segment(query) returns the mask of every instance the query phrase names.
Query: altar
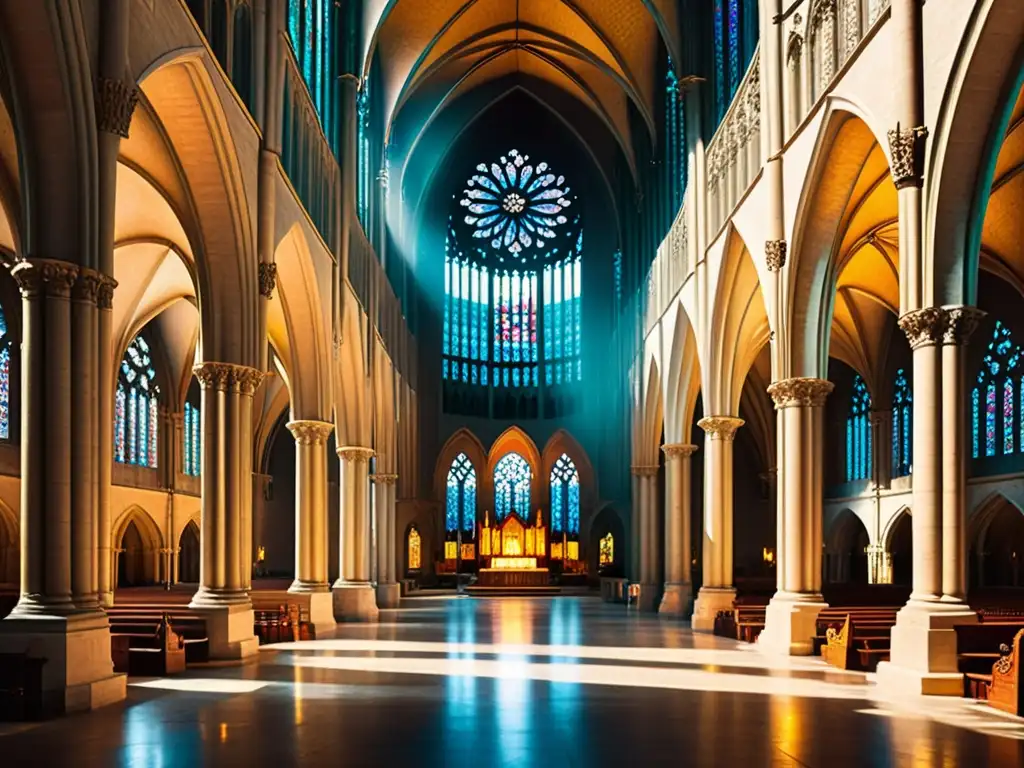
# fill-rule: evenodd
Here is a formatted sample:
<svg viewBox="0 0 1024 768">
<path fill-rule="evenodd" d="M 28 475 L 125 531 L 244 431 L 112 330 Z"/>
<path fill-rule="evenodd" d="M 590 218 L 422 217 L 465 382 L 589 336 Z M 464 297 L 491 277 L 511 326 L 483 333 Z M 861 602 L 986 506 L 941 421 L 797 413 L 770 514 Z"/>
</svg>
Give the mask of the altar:
<svg viewBox="0 0 1024 768">
<path fill-rule="evenodd" d="M 547 587 L 550 582 L 550 575 L 546 563 L 546 531 L 540 509 L 538 510 L 536 524 L 527 526 L 515 515 L 510 513 L 500 525 L 491 528 L 489 515 L 485 515 L 485 520 L 479 531 L 479 550 L 481 562 L 477 583 L 483 587 Z"/>
</svg>

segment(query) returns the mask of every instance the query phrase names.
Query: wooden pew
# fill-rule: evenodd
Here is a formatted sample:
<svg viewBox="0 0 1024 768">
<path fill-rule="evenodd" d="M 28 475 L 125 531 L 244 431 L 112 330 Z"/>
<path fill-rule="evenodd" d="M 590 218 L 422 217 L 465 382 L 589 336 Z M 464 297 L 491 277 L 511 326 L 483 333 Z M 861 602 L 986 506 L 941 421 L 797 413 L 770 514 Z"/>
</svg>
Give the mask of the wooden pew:
<svg viewBox="0 0 1024 768">
<path fill-rule="evenodd" d="M 898 608 L 885 606 L 847 606 L 843 607 L 829 607 L 820 612 L 816 620 L 816 635 L 813 641 L 813 649 L 815 654 L 822 654 L 822 648 L 827 644 L 827 632 L 830 627 L 838 631 L 841 626 L 848 616 L 852 617 L 853 624 L 864 625 L 876 624 L 880 628 L 887 626 L 891 628 L 895 623 Z"/>
<path fill-rule="evenodd" d="M 840 625 L 833 624 L 827 627 L 825 635 L 825 642 L 821 649 L 822 658 L 831 665 L 843 670 L 875 671 L 878 663 L 889 658 L 891 631 L 896 618 L 867 618 L 854 612 L 848 612 Z"/>
<path fill-rule="evenodd" d="M 132 675 L 153 676 L 167 676 L 183 672 L 186 666 L 186 653 L 184 640 L 173 628 L 169 617 L 165 614 L 155 624 L 145 620 L 126 622 L 111 625 L 111 653 L 115 671 Z"/>
<path fill-rule="evenodd" d="M 120 606 L 116 605 L 107 609 L 112 635 L 131 635 L 151 634 L 155 626 L 164 616 L 168 618 L 176 634 L 182 637 L 187 664 L 209 662 L 209 645 L 205 619 L 183 605 L 147 605 L 142 603 Z M 123 647 L 112 644 L 112 653 L 124 653 Z"/>
<path fill-rule="evenodd" d="M 1024 621 L 989 621 L 979 624 L 956 625 L 958 669 L 964 676 L 964 697 L 984 700 L 989 699 L 993 678 L 993 666 L 1002 659 L 1001 647 L 1011 649 L 1019 632 L 1024 629 Z"/>
<path fill-rule="evenodd" d="M 59 713 L 45 711 L 43 693 L 43 667 L 48 659 L 31 657 L 26 653 L 0 653 L 0 721 L 15 721 L 36 720 Z"/>
<path fill-rule="evenodd" d="M 992 679 L 988 694 L 988 701 L 994 707 L 1017 716 L 1024 716 L 1024 686 L 1022 680 L 1020 665 L 1024 658 L 1022 654 L 1022 638 L 1024 638 L 1024 628 L 1017 632 L 1011 645 L 1001 644 L 999 658 L 992 667 Z"/>
</svg>

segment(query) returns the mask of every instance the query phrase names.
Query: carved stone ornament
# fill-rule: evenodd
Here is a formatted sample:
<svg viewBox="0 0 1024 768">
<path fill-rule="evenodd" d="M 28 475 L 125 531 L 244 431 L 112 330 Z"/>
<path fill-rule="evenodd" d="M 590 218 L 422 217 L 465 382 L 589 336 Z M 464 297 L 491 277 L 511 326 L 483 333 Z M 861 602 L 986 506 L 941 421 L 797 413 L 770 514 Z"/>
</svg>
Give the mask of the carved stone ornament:
<svg viewBox="0 0 1024 768">
<path fill-rule="evenodd" d="M 297 420 L 288 422 L 286 426 L 293 435 L 297 444 L 304 445 L 323 445 L 335 427 L 332 423 L 313 420 Z"/>
<path fill-rule="evenodd" d="M 273 298 L 273 292 L 276 286 L 277 271 L 277 267 L 276 263 L 259 262 L 258 271 L 259 291 L 262 296 L 268 299 Z"/>
<path fill-rule="evenodd" d="M 93 304 L 97 302 L 100 287 L 103 281 L 104 275 L 96 270 L 84 267 L 80 267 L 78 276 L 72 290 L 72 297 L 75 301 L 89 304 Z"/>
<path fill-rule="evenodd" d="M 355 446 L 344 446 L 338 448 L 336 452 L 339 458 L 345 461 L 357 462 L 360 461 L 367 461 L 374 456 L 375 452 L 373 449 Z"/>
<path fill-rule="evenodd" d="M 690 457 L 699 447 L 692 444 L 681 444 L 669 444 L 663 445 L 661 449 L 665 455 L 667 460 L 671 460 L 682 457 Z"/>
<path fill-rule="evenodd" d="M 631 474 L 640 477 L 651 477 L 656 475 L 659 470 L 659 466 L 649 466 L 637 465 L 631 467 Z"/>
<path fill-rule="evenodd" d="M 97 290 L 96 299 L 98 309 L 111 310 L 114 291 L 118 284 L 114 278 L 105 275 L 101 275 L 100 283 Z"/>
<path fill-rule="evenodd" d="M 372 482 L 382 485 L 393 485 L 397 483 L 398 475 L 390 473 L 377 473 L 369 476 Z"/>
<path fill-rule="evenodd" d="M 235 364 L 215 362 L 207 362 L 194 367 L 193 371 L 203 388 L 212 390 L 237 392 L 242 395 L 251 396 L 264 378 L 264 374 L 256 369 L 245 366 Z"/>
<path fill-rule="evenodd" d="M 921 126 L 902 130 L 898 122 L 896 129 L 890 129 L 887 133 L 891 157 L 891 173 L 893 181 L 898 190 L 909 186 L 920 186 L 922 182 L 922 172 L 924 140 L 928 133 L 927 128 Z"/>
<path fill-rule="evenodd" d="M 18 262 L 11 269 L 11 274 L 17 283 L 24 298 L 32 298 L 44 296 L 68 298 L 78 278 L 80 267 L 67 262 L 44 259 L 30 259 Z"/>
<path fill-rule="evenodd" d="M 99 77 L 96 83 L 96 104 L 97 126 L 100 131 L 117 135 L 123 138 L 128 138 L 131 118 L 139 97 L 138 88 L 120 81 L 107 78 Z"/>
<path fill-rule="evenodd" d="M 814 378 L 796 377 L 772 383 L 767 389 L 768 393 L 772 398 L 777 409 L 789 407 L 819 407 L 823 406 L 827 397 L 834 390 L 834 384 L 830 381 Z"/>
<path fill-rule="evenodd" d="M 907 313 L 899 319 L 898 324 L 907 337 L 912 350 L 925 345 L 939 343 L 942 339 L 946 325 L 946 314 L 941 308 L 930 307 Z"/>
<path fill-rule="evenodd" d="M 726 416 L 713 416 L 703 418 L 698 422 L 698 426 L 714 439 L 733 442 L 737 429 L 745 424 L 744 420 L 739 418 Z"/>
<path fill-rule="evenodd" d="M 780 270 L 785 266 L 787 255 L 787 242 L 784 240 L 770 240 L 765 243 L 766 264 L 769 272 L 776 272 Z"/>
<path fill-rule="evenodd" d="M 966 346 L 981 320 L 985 317 L 986 313 L 978 308 L 969 306 L 945 307 L 946 321 L 942 340 L 944 345 Z"/>
</svg>

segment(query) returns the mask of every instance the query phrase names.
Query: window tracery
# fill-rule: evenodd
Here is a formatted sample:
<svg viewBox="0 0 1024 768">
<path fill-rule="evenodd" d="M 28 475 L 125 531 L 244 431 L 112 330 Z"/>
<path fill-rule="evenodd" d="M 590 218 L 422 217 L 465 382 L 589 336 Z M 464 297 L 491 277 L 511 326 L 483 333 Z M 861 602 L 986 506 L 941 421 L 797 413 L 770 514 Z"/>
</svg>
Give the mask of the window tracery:
<svg viewBox="0 0 1024 768">
<path fill-rule="evenodd" d="M 870 479 L 872 472 L 872 432 L 869 416 L 871 408 L 871 397 L 863 378 L 859 374 L 854 378 L 846 429 L 846 482 Z"/>
<path fill-rule="evenodd" d="M 524 522 L 530 520 L 530 499 L 532 474 L 528 463 L 519 453 L 508 453 L 496 464 L 494 472 L 495 506 L 495 517 L 499 525 L 510 514 L 514 514 Z"/>
<path fill-rule="evenodd" d="M 580 511 L 580 486 L 579 475 L 574 463 L 568 455 L 563 453 L 553 466 L 550 477 L 551 509 L 551 530 L 553 534 L 567 533 L 573 535 L 579 533 Z"/>
<path fill-rule="evenodd" d="M 115 424 L 114 428 L 115 460 L 119 462 L 152 468 L 157 467 L 159 421 L 158 406 L 160 391 L 159 386 L 155 383 L 156 373 L 149 345 L 140 333 L 130 342 L 121 363 L 115 397 Z"/>
<path fill-rule="evenodd" d="M 1024 420 L 1020 417 L 1024 406 L 1024 389 L 1021 385 L 1021 377 L 1024 370 L 1021 359 L 1022 349 L 1015 341 L 1009 328 L 997 319 L 971 393 L 972 431 L 972 457 L 976 459 L 1019 453 L 1024 447 Z"/>
</svg>

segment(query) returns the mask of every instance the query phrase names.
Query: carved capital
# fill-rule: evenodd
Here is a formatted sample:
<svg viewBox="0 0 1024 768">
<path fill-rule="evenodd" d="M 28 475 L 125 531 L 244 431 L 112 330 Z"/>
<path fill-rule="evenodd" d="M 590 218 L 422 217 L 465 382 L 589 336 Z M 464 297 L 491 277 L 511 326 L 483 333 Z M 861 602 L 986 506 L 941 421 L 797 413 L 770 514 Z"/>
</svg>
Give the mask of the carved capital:
<svg viewBox="0 0 1024 768">
<path fill-rule="evenodd" d="M 106 275 L 100 275 L 100 283 L 97 289 L 96 297 L 96 301 L 98 308 L 106 310 L 111 310 L 114 291 L 118 284 L 114 278 Z"/>
<path fill-rule="evenodd" d="M 391 473 L 378 473 L 370 475 L 371 481 L 377 484 L 384 485 L 393 485 L 397 483 L 398 475 Z"/>
<path fill-rule="evenodd" d="M 780 270 L 785 266 L 787 255 L 787 242 L 784 240 L 770 240 L 765 243 L 766 264 L 769 272 L 776 272 Z"/>
<path fill-rule="evenodd" d="M 356 462 L 361 461 L 367 461 L 375 455 L 374 450 L 369 448 L 356 446 L 343 446 L 336 449 L 337 454 L 340 459 L 344 461 Z"/>
<path fill-rule="evenodd" d="M 262 296 L 268 299 L 273 298 L 273 292 L 276 286 L 277 271 L 277 267 L 276 263 L 260 262 L 258 266 L 258 271 L 259 291 Z"/>
<path fill-rule="evenodd" d="M 699 447 L 692 444 L 681 444 L 669 444 L 663 445 L 661 449 L 665 455 L 667 460 L 673 460 L 677 458 L 689 458 Z"/>
<path fill-rule="evenodd" d="M 101 273 L 95 270 L 84 267 L 80 267 L 76 281 L 72 289 L 72 298 L 77 301 L 92 304 L 98 303 L 99 290 L 103 282 L 105 276 Z"/>
<path fill-rule="evenodd" d="M 703 418 L 698 422 L 698 426 L 708 435 L 713 439 L 717 439 L 732 442 L 738 428 L 744 425 L 744 420 L 739 418 L 726 416 L 712 416 Z"/>
<path fill-rule="evenodd" d="M 924 147 L 924 140 L 928 133 L 927 128 L 920 126 L 907 129 L 902 129 L 899 122 L 896 128 L 887 132 L 891 158 L 891 173 L 893 181 L 898 190 L 909 186 L 920 186 L 922 182 Z"/>
<path fill-rule="evenodd" d="M 139 97 L 138 88 L 120 81 L 107 78 L 99 77 L 96 82 L 96 104 L 97 126 L 100 131 L 117 135 L 123 138 L 128 138 L 131 118 Z"/>
<path fill-rule="evenodd" d="M 253 368 L 235 364 L 215 362 L 206 362 L 194 367 L 193 372 L 204 389 L 222 391 L 237 392 L 242 395 L 251 396 L 262 381 L 264 377 L 263 373 Z"/>
<path fill-rule="evenodd" d="M 43 259 L 31 259 L 18 262 L 12 267 L 11 272 L 20 289 L 22 296 L 26 298 L 35 298 L 40 296 L 69 297 L 78 277 L 80 268 L 67 262 Z"/>
<path fill-rule="evenodd" d="M 631 467 L 631 474 L 638 477 L 651 477 L 657 475 L 659 468 L 658 466 L 651 466 L 637 465 Z"/>
<path fill-rule="evenodd" d="M 980 322 L 985 317 L 986 313 L 978 308 L 970 306 L 945 307 L 946 321 L 942 341 L 944 345 L 966 346 L 970 338 Z"/>
<path fill-rule="evenodd" d="M 286 426 L 293 435 L 296 443 L 302 445 L 323 445 L 333 430 L 335 424 L 313 420 L 297 420 L 288 422 Z"/>
<path fill-rule="evenodd" d="M 823 406 L 827 397 L 834 390 L 834 385 L 830 381 L 814 378 L 796 377 L 772 383 L 767 389 L 768 393 L 772 398 L 777 409 L 789 407 L 819 407 Z"/>
<path fill-rule="evenodd" d="M 898 324 L 907 337 L 912 349 L 931 344 L 936 344 L 941 341 L 946 327 L 946 313 L 939 307 L 930 307 L 907 313 L 899 319 Z"/>
</svg>

